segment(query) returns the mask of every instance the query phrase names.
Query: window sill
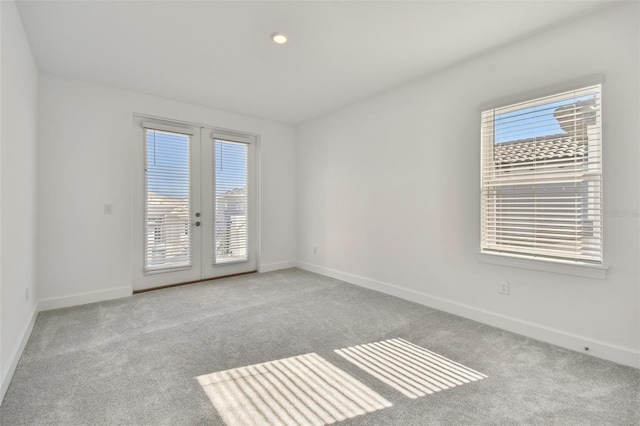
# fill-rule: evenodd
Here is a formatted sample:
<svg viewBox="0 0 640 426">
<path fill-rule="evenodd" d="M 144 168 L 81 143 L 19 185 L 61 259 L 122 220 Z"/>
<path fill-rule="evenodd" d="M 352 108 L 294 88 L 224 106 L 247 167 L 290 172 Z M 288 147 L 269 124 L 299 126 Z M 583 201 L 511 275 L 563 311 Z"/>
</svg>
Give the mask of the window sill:
<svg viewBox="0 0 640 426">
<path fill-rule="evenodd" d="M 480 262 L 504 266 L 528 269 L 590 278 L 604 280 L 609 267 L 596 265 L 579 264 L 548 260 L 537 259 L 506 254 L 488 253 L 479 252 L 475 254 Z"/>
</svg>

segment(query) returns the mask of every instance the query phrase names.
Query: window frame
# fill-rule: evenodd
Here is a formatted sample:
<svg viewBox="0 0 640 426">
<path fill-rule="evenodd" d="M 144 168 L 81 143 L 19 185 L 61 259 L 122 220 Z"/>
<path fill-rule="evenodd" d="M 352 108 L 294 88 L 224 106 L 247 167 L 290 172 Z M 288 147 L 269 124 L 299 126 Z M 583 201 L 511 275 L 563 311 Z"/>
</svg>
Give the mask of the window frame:
<svg viewBox="0 0 640 426">
<path fill-rule="evenodd" d="M 494 249 L 485 249 L 483 238 L 486 218 L 483 208 L 485 201 L 485 179 L 483 175 L 485 164 L 485 152 L 486 142 L 482 137 L 482 133 L 485 129 L 482 120 L 483 115 L 489 111 L 514 106 L 520 103 L 530 102 L 549 97 L 558 96 L 571 91 L 598 85 L 600 86 L 600 95 L 602 95 L 604 83 L 603 75 L 595 75 L 552 86 L 546 88 L 492 101 L 479 107 L 481 139 L 480 184 L 480 210 L 479 219 L 480 231 L 477 258 L 479 262 L 543 271 L 600 279 L 605 279 L 608 268 L 605 264 L 604 243 L 604 237 L 600 236 L 600 263 L 581 262 L 576 260 L 535 256 L 533 252 L 527 254 L 508 252 L 501 252 Z M 604 227 L 603 181 L 605 176 L 601 173 L 599 184 L 601 232 Z M 599 117 L 600 153 L 599 166 L 601 171 L 603 163 L 602 154 L 603 150 L 602 143 L 603 133 L 602 116 Z M 600 112 L 601 114 L 602 97 L 600 97 Z"/>
</svg>

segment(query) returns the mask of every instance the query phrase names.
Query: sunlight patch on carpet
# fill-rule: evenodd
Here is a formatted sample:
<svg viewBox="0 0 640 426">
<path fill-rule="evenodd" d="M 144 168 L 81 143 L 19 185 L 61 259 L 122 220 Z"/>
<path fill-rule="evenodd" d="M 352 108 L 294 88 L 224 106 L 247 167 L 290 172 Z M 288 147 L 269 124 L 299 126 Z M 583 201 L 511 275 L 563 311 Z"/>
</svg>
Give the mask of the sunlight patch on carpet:
<svg viewBox="0 0 640 426">
<path fill-rule="evenodd" d="M 326 425 L 390 407 L 391 403 L 351 376 L 331 364 L 315 353 L 308 354 L 200 376 L 196 378 L 227 426 L 246 425 Z"/>
<path fill-rule="evenodd" d="M 457 386 L 486 378 L 487 376 L 433 352 L 402 339 L 392 339 L 384 341 L 335 350 L 336 353 L 368 373 L 410 398 L 415 398 Z"/>
</svg>

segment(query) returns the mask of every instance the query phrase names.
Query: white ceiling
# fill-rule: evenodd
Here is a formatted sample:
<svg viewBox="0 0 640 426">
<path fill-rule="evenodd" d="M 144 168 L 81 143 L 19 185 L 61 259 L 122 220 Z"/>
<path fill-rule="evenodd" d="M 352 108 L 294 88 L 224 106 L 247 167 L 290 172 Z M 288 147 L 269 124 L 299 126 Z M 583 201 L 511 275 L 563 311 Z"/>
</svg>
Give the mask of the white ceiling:
<svg viewBox="0 0 640 426">
<path fill-rule="evenodd" d="M 266 2 L 222 1 L 122 1 L 19 1 L 18 7 L 37 62 L 41 71 L 258 117 L 294 124 L 322 115 L 398 85 L 602 6 L 606 1 L 413 1 L 330 1 L 314 2 L 292 1 Z M 274 45 L 269 36 L 276 31 L 288 34 L 290 42 L 283 46 Z"/>
</svg>

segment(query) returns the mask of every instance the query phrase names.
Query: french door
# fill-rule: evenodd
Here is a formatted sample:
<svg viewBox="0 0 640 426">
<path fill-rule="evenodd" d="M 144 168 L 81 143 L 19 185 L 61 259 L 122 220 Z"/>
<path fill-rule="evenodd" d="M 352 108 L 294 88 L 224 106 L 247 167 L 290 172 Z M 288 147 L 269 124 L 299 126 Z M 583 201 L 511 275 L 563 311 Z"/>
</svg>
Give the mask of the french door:
<svg viewBox="0 0 640 426">
<path fill-rule="evenodd" d="M 136 215 L 134 225 L 137 237 L 134 246 L 136 257 L 134 289 L 138 290 L 179 283 L 206 279 L 256 270 L 256 262 L 255 166 L 256 136 L 202 127 L 136 117 L 135 130 L 137 166 L 136 181 Z"/>
</svg>

